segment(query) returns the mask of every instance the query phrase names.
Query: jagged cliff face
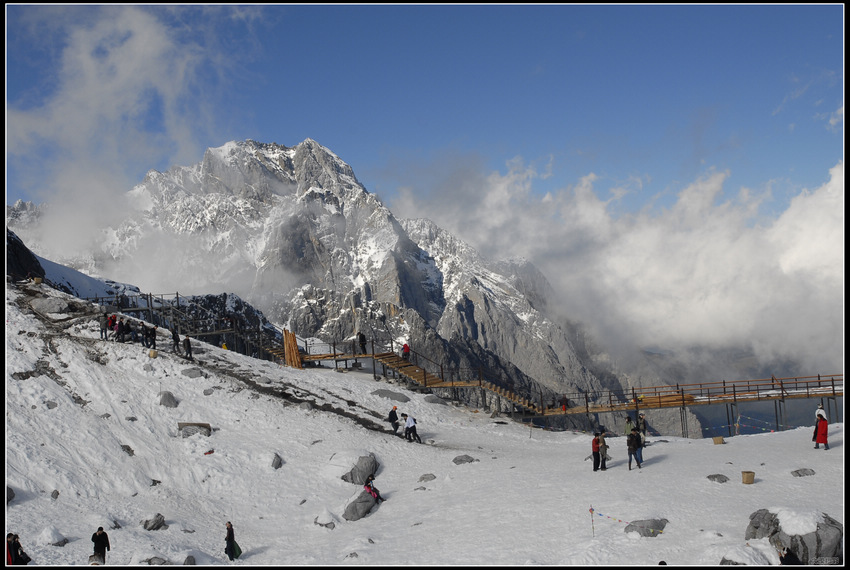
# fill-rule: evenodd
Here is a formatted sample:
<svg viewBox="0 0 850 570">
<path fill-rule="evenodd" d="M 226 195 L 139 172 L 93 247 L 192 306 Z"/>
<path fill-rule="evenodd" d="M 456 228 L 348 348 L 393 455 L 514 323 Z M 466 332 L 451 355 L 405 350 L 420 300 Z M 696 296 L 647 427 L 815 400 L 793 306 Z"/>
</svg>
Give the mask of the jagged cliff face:
<svg viewBox="0 0 850 570">
<path fill-rule="evenodd" d="M 546 316 L 546 300 L 551 291 L 544 277 L 529 263 L 519 260 L 499 262 L 482 259 L 477 252 L 425 219 L 400 221 L 358 182 L 351 168 L 326 148 L 309 139 L 294 147 L 248 141 L 231 143 L 207 151 L 201 164 L 148 173 L 144 181 L 127 193 L 127 218 L 101 230 L 100 248 L 67 264 L 92 274 L 113 276 L 127 282 L 141 282 L 131 273 L 166 266 L 169 281 L 160 280 L 161 292 L 179 290 L 191 293 L 235 292 L 262 310 L 273 321 L 301 335 L 341 341 L 362 329 L 378 340 L 409 340 L 414 348 L 452 366 L 495 369 L 516 388 L 541 393 L 600 389 L 600 382 L 581 362 L 564 329 Z M 34 210 L 26 204 L 7 209 L 7 219 L 28 243 L 38 243 Z M 145 268 L 136 266 L 153 251 L 163 252 Z M 45 243 L 33 248 L 48 259 L 52 255 Z"/>
</svg>

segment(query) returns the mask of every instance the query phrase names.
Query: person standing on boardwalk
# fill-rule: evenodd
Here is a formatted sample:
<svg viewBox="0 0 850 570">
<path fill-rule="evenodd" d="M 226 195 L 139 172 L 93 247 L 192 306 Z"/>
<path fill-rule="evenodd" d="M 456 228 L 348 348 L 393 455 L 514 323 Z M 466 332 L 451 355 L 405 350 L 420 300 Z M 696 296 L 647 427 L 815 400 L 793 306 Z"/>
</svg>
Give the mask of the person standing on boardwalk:
<svg viewBox="0 0 850 570">
<path fill-rule="evenodd" d="M 366 337 L 362 331 L 358 333 L 358 340 L 361 350 L 361 354 L 367 354 L 366 349 L 366 345 L 367 341 Z"/>
<path fill-rule="evenodd" d="M 95 533 L 93 534 L 91 539 L 94 544 L 94 554 L 100 557 L 103 564 L 106 564 L 106 551 L 111 550 L 108 536 L 103 527 L 99 527 Z"/>
</svg>

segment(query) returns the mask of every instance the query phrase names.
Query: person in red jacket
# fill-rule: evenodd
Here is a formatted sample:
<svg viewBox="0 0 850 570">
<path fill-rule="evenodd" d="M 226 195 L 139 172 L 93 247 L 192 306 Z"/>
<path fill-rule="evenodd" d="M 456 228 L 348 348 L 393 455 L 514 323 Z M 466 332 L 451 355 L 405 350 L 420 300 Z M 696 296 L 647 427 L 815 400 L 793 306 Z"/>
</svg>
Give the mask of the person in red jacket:
<svg viewBox="0 0 850 570">
<path fill-rule="evenodd" d="M 817 433 L 816 440 L 815 449 L 819 449 L 819 444 L 823 443 L 825 451 L 829 449 L 827 436 L 828 432 L 828 423 L 825 417 L 821 416 L 818 416 Z"/>
<path fill-rule="evenodd" d="M 600 453 L 600 443 L 599 439 L 600 433 L 596 432 L 594 435 L 592 442 L 593 469 L 594 472 L 598 471 L 600 467 L 601 456 Z"/>
</svg>

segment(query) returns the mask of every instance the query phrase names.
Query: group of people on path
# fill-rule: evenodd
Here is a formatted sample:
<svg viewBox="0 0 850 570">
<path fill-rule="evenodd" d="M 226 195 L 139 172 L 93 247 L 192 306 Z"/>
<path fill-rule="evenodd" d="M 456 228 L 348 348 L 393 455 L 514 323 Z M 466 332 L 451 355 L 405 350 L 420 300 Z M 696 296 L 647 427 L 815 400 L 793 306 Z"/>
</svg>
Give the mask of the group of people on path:
<svg viewBox="0 0 850 570">
<path fill-rule="evenodd" d="M 401 421 L 404 422 L 404 428 L 403 437 L 409 442 L 416 441 L 421 444 L 422 440 L 418 435 L 416 425 L 416 419 L 402 412 L 401 417 Z M 393 406 L 392 410 L 389 413 L 387 420 L 392 425 L 394 434 L 399 435 L 398 430 L 400 426 L 399 417 L 397 410 L 397 406 Z"/>
<path fill-rule="evenodd" d="M 643 461 L 642 450 L 646 445 L 646 437 L 647 421 L 644 413 L 639 413 L 637 423 L 633 424 L 631 416 L 626 417 L 624 433 L 627 446 L 629 471 L 632 467 L 633 458 L 639 470 Z M 823 404 L 818 404 L 815 416 L 815 425 L 812 440 L 815 444 L 814 448 L 819 450 L 822 443 L 824 450 L 829 450 L 828 437 L 828 421 Z M 607 446 L 603 431 L 596 431 L 592 443 L 593 471 L 603 471 L 607 469 Z"/>
<path fill-rule="evenodd" d="M 638 419 L 636 426 L 632 421 L 632 417 L 627 415 L 626 420 L 624 434 L 626 437 L 626 442 L 628 454 L 628 461 L 629 471 L 632 467 L 632 460 L 634 459 L 638 470 L 643 462 L 642 450 L 646 444 L 646 435 L 647 423 L 645 414 L 639 412 Z M 595 431 L 592 444 L 593 472 L 607 470 L 608 452 L 608 446 L 605 440 L 605 430 Z"/>
<path fill-rule="evenodd" d="M 156 339 L 158 331 L 157 325 L 147 326 L 143 321 L 139 321 L 139 329 L 136 329 L 129 318 L 119 317 L 115 314 L 109 315 L 103 312 L 99 318 L 101 340 L 113 340 L 117 342 L 126 342 L 127 338 L 132 342 L 140 341 L 144 347 L 156 350 Z M 188 360 L 193 361 L 191 341 L 189 336 L 185 336 L 182 341 L 182 354 L 180 349 L 181 343 L 178 332 L 175 328 L 172 333 L 173 352 L 178 355 L 185 355 Z"/>
<path fill-rule="evenodd" d="M 148 327 L 144 322 L 140 321 L 137 326 L 133 324 L 132 320 L 128 318 L 126 319 L 115 314 L 109 315 L 102 313 L 98 319 L 100 328 L 100 340 L 111 340 L 117 342 L 141 342 L 145 348 L 149 348 L 156 349 L 157 326 Z"/>
<path fill-rule="evenodd" d="M 192 350 L 190 338 L 187 334 L 182 341 L 183 353 L 188 360 L 193 361 Z M 175 328 L 172 332 L 172 346 L 174 354 L 181 355 L 180 348 L 181 341 L 178 333 Z M 222 347 L 226 350 L 226 346 Z"/>
</svg>

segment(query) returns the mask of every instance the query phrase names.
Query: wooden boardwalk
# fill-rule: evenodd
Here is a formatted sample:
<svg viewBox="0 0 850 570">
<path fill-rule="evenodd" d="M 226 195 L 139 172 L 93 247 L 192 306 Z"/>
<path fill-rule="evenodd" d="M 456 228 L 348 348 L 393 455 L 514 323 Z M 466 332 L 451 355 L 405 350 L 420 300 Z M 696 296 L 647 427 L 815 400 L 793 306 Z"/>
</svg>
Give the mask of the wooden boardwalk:
<svg viewBox="0 0 850 570">
<path fill-rule="evenodd" d="M 393 352 L 370 354 L 351 354 L 331 353 L 300 356 L 303 361 L 320 361 L 324 360 L 345 361 L 370 358 L 390 369 L 400 376 L 424 388 L 436 389 L 447 388 L 480 388 L 493 393 L 517 406 L 524 411 L 537 415 L 548 416 L 618 412 L 631 412 L 645 409 L 682 408 L 695 406 L 806 398 L 834 398 L 843 396 L 843 374 L 823 375 L 802 377 L 713 382 L 635 388 L 625 399 L 622 393 L 607 391 L 564 394 L 568 401 L 566 410 L 556 402 L 542 402 L 518 395 L 481 377 L 458 380 L 445 380 L 443 374 L 436 374 L 405 359 Z"/>
</svg>

